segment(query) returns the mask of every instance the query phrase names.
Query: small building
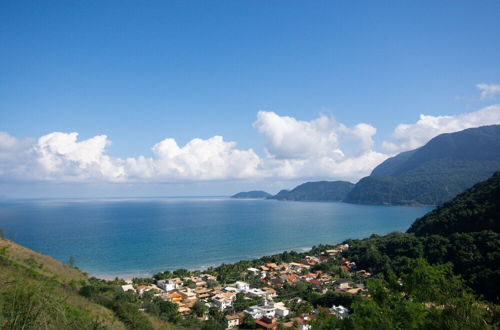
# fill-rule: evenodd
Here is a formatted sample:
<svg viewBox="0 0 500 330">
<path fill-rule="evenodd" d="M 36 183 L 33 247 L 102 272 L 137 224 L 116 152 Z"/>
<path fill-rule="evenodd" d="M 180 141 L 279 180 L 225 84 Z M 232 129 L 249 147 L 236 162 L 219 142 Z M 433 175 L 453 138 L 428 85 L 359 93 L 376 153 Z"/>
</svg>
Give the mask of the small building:
<svg viewBox="0 0 500 330">
<path fill-rule="evenodd" d="M 126 285 L 122 285 L 121 287 L 124 292 L 126 292 L 130 290 L 132 290 L 135 294 L 135 290 L 133 286 L 134 285 L 128 284 Z"/>
<path fill-rule="evenodd" d="M 236 284 L 236 287 L 239 292 L 245 292 L 249 290 L 250 290 L 250 285 L 248 283 L 240 281 L 238 281 L 234 284 Z"/>
<path fill-rule="evenodd" d="M 276 329 L 278 325 L 276 321 L 271 317 L 264 316 L 257 320 L 255 320 L 256 325 L 262 328 L 267 329 Z"/>
<path fill-rule="evenodd" d="M 259 275 L 257 274 L 261 271 L 259 269 L 255 268 L 247 268 L 247 271 L 254 276 Z"/>
<path fill-rule="evenodd" d="M 170 291 L 171 291 L 177 288 L 177 284 L 173 281 L 169 280 L 161 280 L 157 281 L 157 286 L 167 292 Z"/>
<path fill-rule="evenodd" d="M 237 327 L 242 324 L 245 318 L 246 314 L 244 312 L 240 312 L 238 313 L 234 313 L 230 315 L 226 315 L 225 317 L 226 327 L 229 328 L 233 328 Z"/>
</svg>

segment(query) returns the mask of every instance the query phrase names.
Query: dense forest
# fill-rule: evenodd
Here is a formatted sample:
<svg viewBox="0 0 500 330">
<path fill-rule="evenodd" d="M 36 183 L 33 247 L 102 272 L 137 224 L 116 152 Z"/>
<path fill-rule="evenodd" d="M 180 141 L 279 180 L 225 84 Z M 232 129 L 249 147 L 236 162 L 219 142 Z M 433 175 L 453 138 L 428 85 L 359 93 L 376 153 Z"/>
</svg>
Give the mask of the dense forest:
<svg viewBox="0 0 500 330">
<path fill-rule="evenodd" d="M 500 280 L 499 262 L 500 258 L 500 236 L 499 232 L 500 214 L 500 172 L 496 172 L 490 179 L 479 183 L 421 218 L 416 220 L 407 233 L 393 233 L 383 236 L 373 235 L 367 239 L 346 241 L 352 246 L 346 255 L 356 261 L 360 267 L 389 276 L 394 275 L 399 276 L 409 271 L 415 259 L 422 258 L 431 264 L 450 264 L 455 274 L 461 276 L 466 286 L 474 290 L 477 295 L 495 303 L 499 302 L 500 290 L 498 284 Z"/>
</svg>

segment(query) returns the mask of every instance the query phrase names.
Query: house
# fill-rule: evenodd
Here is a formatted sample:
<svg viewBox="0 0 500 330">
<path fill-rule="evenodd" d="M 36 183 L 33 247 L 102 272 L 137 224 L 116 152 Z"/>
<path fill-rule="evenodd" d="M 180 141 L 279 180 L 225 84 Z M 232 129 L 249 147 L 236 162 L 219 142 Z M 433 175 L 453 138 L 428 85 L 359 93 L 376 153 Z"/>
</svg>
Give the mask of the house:
<svg viewBox="0 0 500 330">
<path fill-rule="evenodd" d="M 346 290 L 351 288 L 350 283 L 350 281 L 343 279 L 336 281 L 337 288 L 341 290 Z"/>
<path fill-rule="evenodd" d="M 207 274 L 203 274 L 202 276 L 201 274 L 201 279 L 206 282 L 211 281 L 216 281 L 216 277 L 212 275 Z"/>
<path fill-rule="evenodd" d="M 262 328 L 269 329 L 277 329 L 278 325 L 276 321 L 271 317 L 264 316 L 257 320 L 255 320 L 256 325 Z"/>
<path fill-rule="evenodd" d="M 144 292 L 152 290 L 159 291 L 159 290 L 156 286 L 148 285 L 141 285 L 137 287 L 137 291 L 141 297 L 144 293 Z"/>
<path fill-rule="evenodd" d="M 264 292 L 266 296 L 266 299 L 271 300 L 276 297 L 277 297 L 277 292 L 273 288 L 267 287 L 263 287 L 262 289 Z"/>
<path fill-rule="evenodd" d="M 241 313 L 234 313 L 230 315 L 226 315 L 225 317 L 226 327 L 229 328 L 233 328 L 237 327 L 242 324 L 246 316 L 247 315 L 243 312 L 239 312 Z"/>
<path fill-rule="evenodd" d="M 258 275 L 259 271 L 260 273 L 259 269 L 255 268 L 248 268 L 247 271 L 254 276 Z"/>
<path fill-rule="evenodd" d="M 167 295 L 167 300 L 171 301 L 169 302 L 178 303 L 182 301 L 186 297 L 178 292 L 171 292 L 171 293 Z"/>
<path fill-rule="evenodd" d="M 283 302 L 277 302 L 268 304 L 276 309 L 275 314 L 278 317 L 286 317 L 290 312 L 287 307 L 286 308 Z"/>
<path fill-rule="evenodd" d="M 124 292 L 126 292 L 130 290 L 132 290 L 135 294 L 135 290 L 133 286 L 134 285 L 128 284 L 126 285 L 122 285 L 121 287 Z"/>
<path fill-rule="evenodd" d="M 363 278 L 367 278 L 371 277 L 371 273 L 370 273 L 365 270 L 360 270 L 356 272 L 357 275 Z"/>
<path fill-rule="evenodd" d="M 227 293 L 222 293 L 217 295 L 213 297 L 212 302 L 213 306 L 223 312 L 226 308 L 231 307 L 233 302 L 235 298 L 235 294 L 231 292 L 225 292 Z"/>
<path fill-rule="evenodd" d="M 341 305 L 337 306 L 333 305 L 331 309 L 330 310 L 331 314 L 335 315 L 337 317 L 342 319 L 348 317 L 349 313 L 349 310 L 345 307 Z"/>
<path fill-rule="evenodd" d="M 249 315 L 254 319 L 257 320 L 263 317 L 264 316 L 271 318 L 273 318 L 276 314 L 276 310 L 277 309 L 272 306 L 266 305 L 262 305 L 264 306 L 252 306 L 245 310 L 244 312 Z"/>
<path fill-rule="evenodd" d="M 250 285 L 248 283 L 240 281 L 238 281 L 234 284 L 236 284 L 236 288 L 237 288 L 239 292 L 245 292 L 249 290 L 250 290 Z"/>
<path fill-rule="evenodd" d="M 171 291 L 177 288 L 177 284 L 174 281 L 170 280 L 161 280 L 157 281 L 157 286 L 167 292 L 170 291 Z"/>
<path fill-rule="evenodd" d="M 316 315 L 310 314 L 312 315 L 308 315 L 300 317 L 292 318 L 292 321 L 297 323 L 299 325 L 298 329 L 303 330 L 310 330 L 311 328 L 310 324 L 308 323 L 316 318 Z M 293 326 L 293 322 L 291 326 L 292 328 Z"/>
<path fill-rule="evenodd" d="M 247 296 L 252 297 L 257 297 L 257 296 L 266 298 L 266 292 L 260 289 L 256 288 L 253 288 L 246 291 Z"/>
</svg>

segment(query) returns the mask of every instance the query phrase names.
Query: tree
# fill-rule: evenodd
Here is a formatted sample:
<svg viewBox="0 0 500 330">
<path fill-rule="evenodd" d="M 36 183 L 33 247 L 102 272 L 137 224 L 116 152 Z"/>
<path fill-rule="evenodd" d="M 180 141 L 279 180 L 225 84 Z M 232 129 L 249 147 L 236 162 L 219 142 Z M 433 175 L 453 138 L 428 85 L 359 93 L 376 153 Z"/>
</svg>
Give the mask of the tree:
<svg viewBox="0 0 500 330">
<path fill-rule="evenodd" d="M 207 310 L 207 308 L 204 302 L 200 300 L 197 300 L 193 306 L 192 305 L 191 311 L 193 314 L 199 317 L 203 316 L 204 314 Z"/>
</svg>

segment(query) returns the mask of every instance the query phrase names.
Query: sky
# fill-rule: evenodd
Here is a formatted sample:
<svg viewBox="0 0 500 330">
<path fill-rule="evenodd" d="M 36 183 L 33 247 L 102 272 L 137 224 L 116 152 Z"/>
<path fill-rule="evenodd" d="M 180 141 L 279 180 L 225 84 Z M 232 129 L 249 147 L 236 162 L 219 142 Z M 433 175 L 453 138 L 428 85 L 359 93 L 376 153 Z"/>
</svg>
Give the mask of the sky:
<svg viewBox="0 0 500 330">
<path fill-rule="evenodd" d="M 500 1 L 272 1 L 148 1 L 108 0 L 92 1 L 68 0 L 64 1 L 0 1 L 0 197 L 73 197 L 227 195 L 243 190 L 262 189 L 273 193 L 309 180 L 347 180 L 354 183 L 387 158 L 421 146 L 436 135 L 484 125 L 500 124 Z"/>
</svg>

